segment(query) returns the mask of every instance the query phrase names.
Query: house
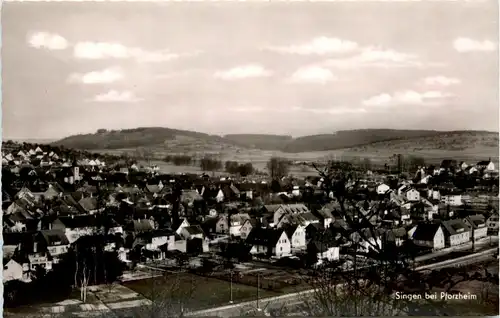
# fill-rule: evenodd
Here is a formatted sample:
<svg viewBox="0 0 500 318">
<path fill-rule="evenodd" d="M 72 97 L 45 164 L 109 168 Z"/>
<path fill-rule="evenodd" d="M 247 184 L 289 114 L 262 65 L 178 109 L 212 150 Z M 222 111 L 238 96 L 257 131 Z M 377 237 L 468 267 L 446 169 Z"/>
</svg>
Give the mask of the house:
<svg viewBox="0 0 500 318">
<path fill-rule="evenodd" d="M 440 224 L 430 223 L 420 223 L 408 232 L 409 237 L 412 239 L 414 244 L 421 247 L 431 248 L 434 250 L 444 249 L 445 245 L 445 239 L 444 232 Z"/>
<path fill-rule="evenodd" d="M 334 220 L 333 212 L 335 211 L 336 207 L 337 207 L 335 203 L 331 203 L 324 206 L 319 210 L 318 210 L 316 214 L 318 215 L 319 219 L 323 221 L 323 227 L 327 229 Z"/>
<path fill-rule="evenodd" d="M 460 206 L 463 204 L 462 199 L 462 195 L 460 194 L 445 194 L 447 195 L 442 195 L 440 200 L 443 204 L 453 206 Z"/>
<path fill-rule="evenodd" d="M 398 247 L 402 246 L 407 239 L 408 235 L 406 229 L 403 227 L 397 227 L 399 228 L 394 228 L 388 229 L 383 232 L 383 239 L 386 244 L 393 244 Z"/>
<path fill-rule="evenodd" d="M 381 183 L 383 184 L 378 185 L 376 188 L 376 190 L 377 194 L 382 195 L 386 193 L 390 190 L 390 187 L 388 185 Z"/>
<path fill-rule="evenodd" d="M 471 215 L 462 220 L 468 226 L 469 230 L 469 234 L 470 238 L 475 240 L 476 241 L 487 236 L 488 228 L 486 225 L 485 219 L 483 215 Z"/>
<path fill-rule="evenodd" d="M 200 225 L 192 225 L 190 226 L 182 227 L 180 234 L 181 238 L 182 237 L 186 240 L 190 240 L 195 238 L 202 239 L 202 241 L 205 237 L 203 230 Z"/>
<path fill-rule="evenodd" d="M 378 251 L 383 248 L 381 236 L 377 233 L 373 231 L 369 228 L 365 228 L 357 231 L 351 234 L 351 238 L 353 242 L 358 242 L 359 249 L 366 252 L 372 250 Z"/>
<path fill-rule="evenodd" d="M 175 233 L 172 231 L 163 229 L 161 230 L 155 230 L 141 233 L 136 236 L 136 240 L 133 244 L 142 244 L 146 250 L 155 251 L 159 251 L 161 246 L 165 245 L 167 250 L 171 250 L 175 249 Z"/>
<path fill-rule="evenodd" d="M 5 259 L 4 257 L 4 264 L 2 273 L 3 279 L 3 283 L 5 283 L 9 281 L 18 280 L 24 282 L 30 282 L 30 278 L 29 277 L 27 268 L 23 268 L 23 265 L 19 263 L 13 259 Z"/>
<path fill-rule="evenodd" d="M 189 221 L 188 223 L 187 219 L 182 219 L 181 224 L 177 227 L 176 232 L 179 235 L 181 235 L 183 228 L 188 227 L 190 226 Z"/>
<path fill-rule="evenodd" d="M 477 166 L 478 170 L 486 172 L 490 172 L 495 171 L 495 166 L 491 159 L 487 161 L 482 161 L 477 163 L 476 168 Z"/>
<path fill-rule="evenodd" d="M 50 230 L 43 230 L 37 233 L 35 239 L 35 243 L 38 244 L 37 249 L 41 251 L 48 252 L 53 257 L 54 263 L 58 263 L 62 255 L 68 252 L 68 250 L 70 243 L 65 234 L 63 230 L 55 229 Z"/>
<path fill-rule="evenodd" d="M 265 205 L 263 208 L 263 212 L 272 213 L 273 215 L 273 222 L 274 224 L 278 224 L 283 215 L 290 214 L 294 214 L 305 213 L 310 212 L 308 208 L 303 204 L 279 204 L 275 205 Z"/>
<path fill-rule="evenodd" d="M 411 188 L 402 193 L 404 194 L 406 200 L 412 202 L 418 202 L 420 199 L 420 192 L 415 189 Z"/>
<path fill-rule="evenodd" d="M 498 213 L 494 213 L 487 219 L 487 223 L 488 231 L 494 232 L 498 232 L 499 228 L 499 215 Z"/>
<path fill-rule="evenodd" d="M 220 216 L 216 226 L 216 233 L 224 233 L 235 236 L 240 236 L 240 231 L 243 224 L 247 219 L 251 219 L 249 215 L 245 213 L 239 213 L 231 215 L 230 220 L 230 224 L 229 224 L 227 215 L 222 215 Z"/>
<path fill-rule="evenodd" d="M 249 235 L 253 228 L 257 227 L 258 225 L 257 221 L 254 219 L 249 219 L 245 220 L 241 227 L 240 231 L 240 235 L 241 239 L 247 239 L 248 235 Z"/>
<path fill-rule="evenodd" d="M 70 244 L 71 244 L 78 240 L 81 236 L 91 235 L 99 231 L 96 218 L 94 215 L 79 215 L 81 216 L 60 217 L 52 222 L 49 229 L 60 230 L 64 231 L 65 234 Z"/>
<path fill-rule="evenodd" d="M 466 243 L 470 241 L 470 233 L 466 224 L 462 220 L 458 219 L 451 219 L 453 220 L 441 221 L 441 224 L 443 228 L 447 246 L 451 247 L 459 245 Z"/>
<path fill-rule="evenodd" d="M 307 245 L 307 253 L 312 261 L 310 265 L 317 266 L 321 265 L 325 263 L 339 260 L 340 256 L 340 249 L 334 241 L 330 240 L 323 240 L 319 238 L 315 238 L 310 241 Z"/>
<path fill-rule="evenodd" d="M 286 225 L 286 226 L 282 228 L 286 231 L 285 232 L 290 240 L 292 250 L 302 250 L 306 248 L 307 247 L 306 240 L 306 227 L 301 225 Z"/>
<path fill-rule="evenodd" d="M 258 254 L 267 256 L 281 258 L 279 257 L 287 256 L 291 254 L 291 243 L 284 229 L 261 228 L 257 227 L 252 229 L 246 240 L 247 244 L 251 245 L 252 247 L 250 251 L 251 254 Z"/>
</svg>

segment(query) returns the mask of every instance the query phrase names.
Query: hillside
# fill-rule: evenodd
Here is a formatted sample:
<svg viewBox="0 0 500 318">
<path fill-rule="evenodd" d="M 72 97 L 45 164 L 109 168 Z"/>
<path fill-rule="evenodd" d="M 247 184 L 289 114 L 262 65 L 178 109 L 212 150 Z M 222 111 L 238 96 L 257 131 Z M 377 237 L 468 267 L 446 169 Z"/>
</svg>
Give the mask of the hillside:
<svg viewBox="0 0 500 318">
<path fill-rule="evenodd" d="M 265 150 L 278 150 L 282 148 L 286 144 L 293 142 L 292 136 L 280 135 L 254 134 L 231 134 L 223 136 L 225 139 L 232 141 L 236 143 L 245 147 L 254 148 Z"/>
<path fill-rule="evenodd" d="M 426 153 L 445 151 L 450 151 L 461 152 L 465 154 L 473 154 L 475 153 L 494 158 L 498 157 L 499 147 L 499 134 L 494 132 L 474 131 L 456 131 L 454 132 L 443 132 L 429 136 L 424 136 L 395 140 L 377 142 L 347 149 L 345 151 L 363 153 L 386 153 L 390 152 L 395 153 Z"/>
<path fill-rule="evenodd" d="M 314 135 L 295 138 L 290 136 L 257 134 L 240 134 L 220 136 L 191 131 L 166 128 L 152 127 L 109 131 L 101 130 L 94 134 L 78 135 L 71 136 L 58 141 L 53 144 L 72 148 L 94 150 L 109 150 L 132 149 L 141 147 L 160 152 L 164 151 L 182 153 L 222 151 L 239 151 L 245 149 L 257 149 L 290 153 L 313 152 L 346 149 L 356 152 L 384 150 L 434 150 L 456 150 L 463 151 L 480 147 L 485 148 L 498 149 L 498 133 L 479 131 L 460 131 L 444 132 L 428 130 L 409 130 L 371 129 L 340 131 L 333 134 Z"/>
<path fill-rule="evenodd" d="M 54 145 L 60 145 L 71 148 L 100 150 L 113 149 L 127 149 L 140 147 L 151 148 L 164 148 L 172 145 L 176 145 L 181 147 L 186 146 L 217 144 L 223 145 L 228 143 L 223 137 L 192 131 L 155 127 L 142 127 L 134 129 L 114 130 L 107 131 L 103 129 L 93 134 L 84 134 L 71 136 L 52 143 Z M 236 144 L 230 143 L 232 147 Z"/>
</svg>

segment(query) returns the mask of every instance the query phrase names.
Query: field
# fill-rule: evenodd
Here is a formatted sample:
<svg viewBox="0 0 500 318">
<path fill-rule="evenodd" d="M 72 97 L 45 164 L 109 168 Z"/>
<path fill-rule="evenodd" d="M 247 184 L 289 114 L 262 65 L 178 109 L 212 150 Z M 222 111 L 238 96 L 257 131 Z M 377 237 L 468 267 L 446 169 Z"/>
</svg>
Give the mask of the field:
<svg viewBox="0 0 500 318">
<path fill-rule="evenodd" d="M 369 158 L 373 166 L 381 167 L 386 163 L 390 165 L 396 164 L 390 157 L 399 152 L 405 156 L 418 156 L 424 158 L 427 164 L 439 164 L 444 159 L 453 159 L 459 162 L 464 161 L 469 164 L 474 164 L 482 160 L 486 160 L 490 157 L 498 166 L 498 147 L 484 147 L 480 146 L 462 150 L 451 150 L 429 149 L 423 150 L 403 149 L 384 149 L 379 146 L 365 146 L 367 147 L 338 150 L 312 152 L 294 153 L 287 153 L 279 151 L 260 150 L 256 149 L 222 150 L 216 153 L 215 152 L 209 153 L 215 156 L 223 162 L 228 160 L 237 161 L 241 163 L 251 162 L 255 169 L 265 172 L 267 163 L 271 157 L 280 157 L 295 161 L 323 162 L 330 160 L 344 160 L 353 161 Z M 197 166 L 177 166 L 160 160 L 168 155 L 174 155 L 180 153 L 170 153 L 164 150 L 155 150 L 152 155 L 155 159 L 149 163 L 158 165 L 163 173 L 200 173 L 201 169 Z M 315 175 L 316 171 L 312 168 L 295 166 L 291 168 L 291 174 L 296 176 Z M 97 150 L 93 152 L 106 153 L 120 155 L 124 153 L 133 155 L 136 149 L 121 149 L 119 150 Z M 192 152 L 186 152 L 181 154 L 191 155 L 196 158 L 201 158 L 206 153 Z M 220 174 L 224 172 L 217 172 L 214 174 Z"/>
<path fill-rule="evenodd" d="M 169 299 L 169 301 L 176 303 L 182 299 L 186 309 L 195 310 L 199 310 L 229 304 L 230 298 L 230 282 L 213 278 L 204 277 L 187 273 L 172 274 L 159 278 L 139 280 L 123 283 L 123 285 L 151 300 L 158 299 Z M 257 299 L 257 288 L 241 284 L 233 283 L 232 286 L 234 302 L 252 301 Z M 281 295 L 280 293 L 263 290 L 258 291 L 261 298 Z"/>
</svg>

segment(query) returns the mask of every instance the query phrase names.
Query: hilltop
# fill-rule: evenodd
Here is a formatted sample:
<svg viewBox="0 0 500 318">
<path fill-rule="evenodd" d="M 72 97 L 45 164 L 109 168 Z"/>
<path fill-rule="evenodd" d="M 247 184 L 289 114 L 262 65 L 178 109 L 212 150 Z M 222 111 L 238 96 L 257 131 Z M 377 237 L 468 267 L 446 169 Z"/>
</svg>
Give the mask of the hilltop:
<svg viewBox="0 0 500 318">
<path fill-rule="evenodd" d="M 417 151 L 438 150 L 467 151 L 472 149 L 487 148 L 498 153 L 498 133 L 483 131 L 450 131 L 446 132 L 430 130 L 363 129 L 359 130 L 344 130 L 331 134 L 313 135 L 294 138 L 290 136 L 282 135 L 250 134 L 236 134 L 221 136 L 192 131 L 157 127 L 144 127 L 135 129 L 113 130 L 109 131 L 102 129 L 93 134 L 77 135 L 71 136 L 52 143 L 54 145 L 60 145 L 71 148 L 91 150 L 112 150 L 144 148 L 154 151 L 165 151 L 179 153 L 230 151 L 236 152 L 248 149 L 255 149 L 293 153 L 313 152 L 345 149 L 351 152 L 365 152 L 385 150 Z"/>
</svg>

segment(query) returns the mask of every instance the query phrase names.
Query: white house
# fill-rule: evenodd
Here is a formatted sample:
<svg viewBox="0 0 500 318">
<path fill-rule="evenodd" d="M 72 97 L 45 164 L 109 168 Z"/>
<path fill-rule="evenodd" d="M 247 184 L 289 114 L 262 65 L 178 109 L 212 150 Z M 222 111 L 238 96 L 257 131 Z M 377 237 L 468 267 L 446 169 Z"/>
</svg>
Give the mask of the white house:
<svg viewBox="0 0 500 318">
<path fill-rule="evenodd" d="M 285 232 L 290 239 L 291 243 L 291 248 L 295 250 L 302 250 L 306 248 L 306 231 L 304 226 L 298 225 L 294 225 L 290 226 L 284 226 Z"/>
<path fill-rule="evenodd" d="M 377 186 L 376 189 L 377 194 L 384 194 L 391 189 L 390 188 L 388 185 L 385 184 L 381 184 Z"/>
<path fill-rule="evenodd" d="M 448 194 L 450 195 L 445 195 L 441 196 L 441 202 L 446 205 L 455 206 L 461 206 L 463 203 L 461 194 Z"/>
<path fill-rule="evenodd" d="M 188 221 L 186 220 L 188 219 L 183 219 L 181 223 L 177 229 L 176 232 L 179 236 L 182 232 L 182 229 L 186 227 L 189 227 L 190 225 Z"/>
<path fill-rule="evenodd" d="M 252 246 L 250 253 L 253 254 L 261 254 L 267 256 L 276 257 L 278 258 L 291 255 L 291 243 L 286 233 L 283 229 L 279 229 L 261 228 L 255 227 L 250 233 L 246 240 L 246 242 Z"/>
<path fill-rule="evenodd" d="M 247 219 L 242 225 L 240 231 L 240 236 L 242 239 L 246 239 L 247 238 L 249 234 L 256 225 L 256 221 L 255 221 L 251 219 Z"/>
<path fill-rule="evenodd" d="M 428 223 L 421 223 L 411 229 L 408 234 L 411 239 L 413 240 L 414 244 L 418 246 L 431 248 L 434 250 L 444 249 L 445 245 L 445 239 L 444 232 L 440 224 Z"/>
<path fill-rule="evenodd" d="M 11 259 L 6 263 L 4 264 L 2 273 L 3 279 L 3 283 L 14 280 L 20 280 L 18 281 L 28 282 L 30 281 L 28 273 L 28 268 L 23 268 L 23 265 L 19 264 L 19 263 L 12 259 Z"/>
<path fill-rule="evenodd" d="M 321 265 L 326 262 L 329 262 L 339 260 L 340 256 L 340 248 L 334 244 L 330 242 L 323 242 L 316 240 L 312 240 L 307 244 L 307 249 L 309 254 L 314 254 L 316 259 L 316 263 L 312 265 L 315 266 Z"/>
<path fill-rule="evenodd" d="M 223 193 L 222 189 L 219 189 L 215 198 L 217 202 L 223 202 L 225 198 L 224 191 Z"/>
<path fill-rule="evenodd" d="M 451 220 L 443 221 L 441 222 L 444 232 L 446 243 L 449 247 L 460 245 L 466 243 L 470 241 L 470 233 L 466 224 L 462 220 L 458 219 L 453 219 Z"/>
<path fill-rule="evenodd" d="M 495 213 L 489 217 L 487 221 L 487 227 L 489 231 L 498 231 L 499 229 L 499 217 L 498 213 Z"/>
<path fill-rule="evenodd" d="M 414 202 L 416 202 L 420 200 L 420 192 L 413 188 L 408 190 L 404 193 L 406 200 Z"/>
<path fill-rule="evenodd" d="M 483 215 L 471 215 L 462 220 L 469 228 L 470 235 L 469 233 L 470 238 L 476 240 L 476 241 L 487 236 L 488 228 L 486 225 L 486 223 L 485 219 Z M 473 233 L 471 232 L 474 231 Z"/>
<path fill-rule="evenodd" d="M 216 225 L 216 233 L 223 233 L 235 236 L 241 236 L 241 228 L 244 222 L 248 219 L 250 219 L 250 215 L 243 213 L 239 213 L 237 214 L 231 215 L 231 220 L 229 225 L 227 215 L 220 215 Z"/>
</svg>

